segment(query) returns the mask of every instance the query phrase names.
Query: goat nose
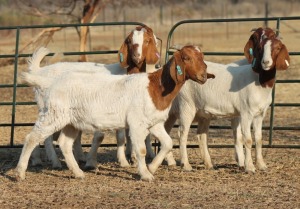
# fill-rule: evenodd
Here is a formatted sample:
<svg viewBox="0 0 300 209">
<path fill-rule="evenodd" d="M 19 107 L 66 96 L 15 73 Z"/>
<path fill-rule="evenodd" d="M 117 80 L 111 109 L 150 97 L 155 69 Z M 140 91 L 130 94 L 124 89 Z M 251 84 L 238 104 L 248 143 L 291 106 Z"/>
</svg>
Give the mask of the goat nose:
<svg viewBox="0 0 300 209">
<path fill-rule="evenodd" d="M 268 60 L 264 60 L 263 63 L 265 64 L 269 64 L 269 61 Z"/>
</svg>

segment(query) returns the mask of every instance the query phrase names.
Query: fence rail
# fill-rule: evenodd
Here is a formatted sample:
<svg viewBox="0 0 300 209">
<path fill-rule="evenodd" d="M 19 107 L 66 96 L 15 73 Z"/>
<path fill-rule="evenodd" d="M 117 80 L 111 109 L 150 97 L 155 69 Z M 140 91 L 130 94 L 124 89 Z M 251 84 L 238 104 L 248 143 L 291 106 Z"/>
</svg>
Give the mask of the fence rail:
<svg viewBox="0 0 300 209">
<path fill-rule="evenodd" d="M 19 49 L 20 31 L 24 29 L 49 28 L 58 27 L 66 28 L 70 27 L 91 26 L 89 27 L 118 26 L 127 26 L 144 25 L 143 23 L 135 22 L 108 22 L 104 23 L 80 24 L 66 24 L 44 25 L 20 26 L 0 27 L 0 30 L 16 30 L 15 54 L 6 54 L 0 55 L 0 59 L 7 58 L 14 58 L 14 67 L 13 84 L 0 84 L 0 90 L 4 88 L 12 88 L 13 92 L 12 101 L 6 102 L 0 102 L 0 106 L 11 106 L 12 108 L 11 123 L 0 123 L 0 127 L 10 127 L 10 140 L 9 145 L 0 145 L 0 148 L 9 148 L 22 147 L 22 144 L 14 144 L 14 135 L 16 127 L 24 127 L 33 126 L 33 123 L 17 123 L 15 119 L 16 106 L 29 105 L 35 105 L 35 102 L 31 102 L 17 101 L 16 95 L 17 89 L 27 87 L 26 85 L 21 85 L 17 84 L 18 62 L 18 58 L 31 56 L 31 54 L 19 54 Z M 276 21 L 277 29 L 279 30 L 281 21 L 294 20 L 300 20 L 300 17 L 279 17 L 275 18 L 254 18 L 220 19 L 183 20 L 177 23 L 173 26 L 169 32 L 166 45 L 165 63 L 169 58 L 169 56 L 173 54 L 173 52 L 170 47 L 171 40 L 177 28 L 182 25 L 187 24 L 200 24 L 220 22 L 221 23 L 235 22 L 264 21 Z M 275 95 L 275 87 L 273 93 L 273 98 L 271 106 L 270 122 L 269 126 L 264 126 L 263 130 L 269 130 L 269 143 L 262 147 L 275 148 L 300 148 L 300 145 L 274 145 L 272 139 L 274 130 L 295 131 L 300 131 L 300 126 L 274 126 L 274 117 L 275 107 L 300 107 L 300 103 L 274 103 Z M 99 54 L 116 54 L 119 50 L 96 50 L 98 51 L 78 52 L 71 51 L 63 53 L 66 55 Z M 243 56 L 243 53 L 239 52 L 205 52 L 204 55 L 219 56 Z M 288 83 L 300 83 L 300 79 L 292 79 L 290 80 L 277 80 L 277 83 L 287 84 Z M 230 126 L 220 126 L 216 125 L 209 127 L 215 129 L 230 129 Z M 233 147 L 233 145 L 227 145 L 210 145 L 210 147 L 221 148 Z M 300 50 L 288 53 L 292 56 L 300 56 Z M 101 146 L 117 146 L 114 144 L 104 144 Z M 189 145 L 190 148 L 198 147 L 198 145 Z M 153 143 L 154 146 L 158 146 L 158 143 Z M 90 144 L 85 144 L 82 146 L 90 146 Z M 193 125 L 190 127 L 194 128 L 197 126 Z M 48 55 L 52 56 L 53 54 Z"/>
</svg>

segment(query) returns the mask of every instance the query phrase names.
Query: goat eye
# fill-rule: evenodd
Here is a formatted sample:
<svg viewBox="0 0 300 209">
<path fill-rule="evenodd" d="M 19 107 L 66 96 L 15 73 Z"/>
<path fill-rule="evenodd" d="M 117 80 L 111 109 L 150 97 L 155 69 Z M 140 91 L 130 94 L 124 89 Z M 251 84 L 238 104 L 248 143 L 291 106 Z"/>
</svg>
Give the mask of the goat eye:
<svg viewBox="0 0 300 209">
<path fill-rule="evenodd" d="M 186 57 L 188 56 L 184 57 L 183 56 L 183 60 L 188 61 L 190 61 L 190 57 Z"/>
</svg>

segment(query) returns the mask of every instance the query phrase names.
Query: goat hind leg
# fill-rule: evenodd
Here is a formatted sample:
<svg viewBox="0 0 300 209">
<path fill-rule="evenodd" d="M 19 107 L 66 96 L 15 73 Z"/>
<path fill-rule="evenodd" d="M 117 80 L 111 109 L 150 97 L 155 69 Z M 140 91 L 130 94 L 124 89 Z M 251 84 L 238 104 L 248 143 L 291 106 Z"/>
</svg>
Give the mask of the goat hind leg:
<svg viewBox="0 0 300 209">
<path fill-rule="evenodd" d="M 46 130 L 40 131 L 43 129 L 34 127 L 32 131 L 26 136 L 19 161 L 15 170 L 16 172 L 16 178 L 21 180 L 25 179 L 25 173 L 28 166 L 29 159 L 31 154 L 34 149 L 39 143 L 44 141 L 46 137 L 54 133 L 55 132 L 50 130 L 44 129 Z"/>
<path fill-rule="evenodd" d="M 262 125 L 263 117 L 257 116 L 259 117 L 254 118 L 253 125 L 254 135 L 256 146 L 256 164 L 259 170 L 266 170 L 267 168 L 266 164 L 264 161 L 262 154 Z"/>
<path fill-rule="evenodd" d="M 53 136 L 56 134 L 49 136 L 45 141 L 45 149 L 47 156 L 48 160 L 50 160 L 52 164 L 52 168 L 57 169 L 63 168 L 62 167 L 62 166 L 55 151 L 54 145 L 53 142 Z"/>
<path fill-rule="evenodd" d="M 242 115 L 241 120 L 241 130 L 243 138 L 245 149 L 245 171 L 248 173 L 255 173 L 255 167 L 253 163 L 251 151 L 252 147 L 251 127 L 251 121 L 249 117 L 245 116 L 243 117 Z"/>
<path fill-rule="evenodd" d="M 207 140 L 208 132 L 210 121 L 209 119 L 201 118 L 198 122 L 197 135 L 201 156 L 204 162 L 206 169 L 213 169 L 214 167 L 212 163 L 208 148 Z"/>
<path fill-rule="evenodd" d="M 98 148 L 102 142 L 104 138 L 104 134 L 100 132 L 95 132 L 94 135 L 90 151 L 88 153 L 86 159 L 85 169 L 88 170 L 92 170 L 97 168 L 97 152 Z"/>
<path fill-rule="evenodd" d="M 86 162 L 86 158 L 84 153 L 82 147 L 81 141 L 82 131 L 79 131 L 78 135 L 75 140 L 73 146 L 73 150 L 74 156 L 78 163 L 79 162 Z"/>
<path fill-rule="evenodd" d="M 241 130 L 240 118 L 235 118 L 231 120 L 231 127 L 233 131 L 234 140 L 235 146 L 235 158 L 237 162 L 239 167 L 242 168 L 245 166 L 245 156 L 243 148 L 243 139 L 242 135 Z"/>
<path fill-rule="evenodd" d="M 65 161 L 68 167 L 73 173 L 76 179 L 77 178 L 84 178 L 84 174 L 82 170 L 79 167 L 75 158 L 73 154 L 73 144 L 79 132 L 79 131 L 72 126 L 68 125 L 67 126 L 63 128 L 59 137 L 58 142 L 59 145 L 65 158 Z"/>
<path fill-rule="evenodd" d="M 116 129 L 117 147 L 117 158 L 119 163 L 121 167 L 130 167 L 130 165 L 127 159 L 126 155 L 131 155 L 132 151 L 131 141 L 129 135 L 129 130 L 127 129 L 118 129 L 117 131 Z M 126 152 L 125 149 L 125 141 L 127 141 L 126 148 Z M 128 157 L 130 158 L 134 157 L 135 161 L 136 160 L 135 156 L 131 156 L 133 157 Z"/>
</svg>

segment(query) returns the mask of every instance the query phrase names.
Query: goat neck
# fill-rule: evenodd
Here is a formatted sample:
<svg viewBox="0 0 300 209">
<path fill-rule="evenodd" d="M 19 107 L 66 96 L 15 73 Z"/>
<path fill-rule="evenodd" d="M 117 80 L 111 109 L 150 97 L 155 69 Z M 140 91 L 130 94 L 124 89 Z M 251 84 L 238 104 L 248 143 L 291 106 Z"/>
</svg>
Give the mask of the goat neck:
<svg viewBox="0 0 300 209">
<path fill-rule="evenodd" d="M 176 78 L 174 75 L 174 72 L 176 67 L 175 64 L 175 59 L 174 57 L 170 59 L 170 61 L 159 70 L 153 73 L 150 73 L 148 77 L 150 81 L 149 85 L 148 90 L 153 102 L 158 110 L 164 110 L 169 107 L 171 103 L 178 93 L 180 89 L 184 83 L 184 77 L 185 76 L 181 75 Z M 176 79 L 179 79 L 183 82 L 180 82 Z"/>
<path fill-rule="evenodd" d="M 208 75 L 206 71 L 207 67 L 203 60 L 203 55 L 197 47 L 191 46 L 184 46 L 180 51 L 176 51 L 171 59 L 159 70 L 155 72 L 148 75 L 149 81 L 149 85 L 148 90 L 153 102 L 158 110 L 164 110 L 169 107 L 171 103 L 176 96 L 186 80 L 191 79 L 196 82 L 201 84 L 205 83 L 208 77 L 211 77 L 211 74 Z"/>
<path fill-rule="evenodd" d="M 137 65 L 133 62 L 131 62 L 129 66 L 127 68 L 127 74 L 132 74 L 137 73 L 146 72 L 146 62 L 144 59 L 144 61 L 140 63 Z"/>
</svg>

